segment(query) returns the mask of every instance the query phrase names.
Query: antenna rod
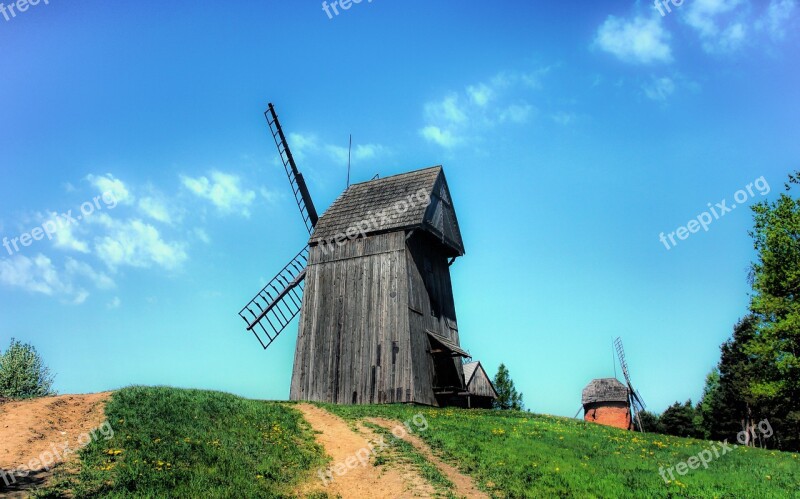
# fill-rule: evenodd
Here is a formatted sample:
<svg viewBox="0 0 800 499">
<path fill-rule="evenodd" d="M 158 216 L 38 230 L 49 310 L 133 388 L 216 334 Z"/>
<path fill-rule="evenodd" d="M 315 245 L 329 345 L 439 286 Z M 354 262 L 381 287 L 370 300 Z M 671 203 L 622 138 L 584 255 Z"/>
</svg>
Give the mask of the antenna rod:
<svg viewBox="0 0 800 499">
<path fill-rule="evenodd" d="M 347 186 L 349 189 L 350 181 L 351 158 L 352 144 L 352 134 L 350 134 L 349 144 L 348 155 L 348 159 L 347 180 Z"/>
</svg>

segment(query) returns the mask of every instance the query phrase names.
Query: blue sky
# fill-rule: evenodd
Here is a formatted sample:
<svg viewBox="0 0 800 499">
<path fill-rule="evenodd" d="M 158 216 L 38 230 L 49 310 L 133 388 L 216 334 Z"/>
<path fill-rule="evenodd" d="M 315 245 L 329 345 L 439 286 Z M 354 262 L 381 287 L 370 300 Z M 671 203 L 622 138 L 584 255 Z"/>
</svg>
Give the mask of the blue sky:
<svg viewBox="0 0 800 499">
<path fill-rule="evenodd" d="M 581 390 L 592 378 L 614 375 L 611 338 L 623 336 L 634 383 L 651 409 L 661 411 L 676 400 L 696 399 L 724 341 L 747 306 L 751 215 L 746 205 L 777 196 L 788 173 L 800 167 L 798 33 L 800 10 L 795 0 L 687 0 L 662 16 L 650 2 L 362 2 L 329 19 L 317 1 L 248 1 L 200 5 L 184 1 L 130 3 L 49 1 L 0 20 L 0 169 L 0 237 L 14 239 L 83 206 L 93 213 L 17 250 L 0 248 L 0 346 L 12 336 L 36 345 L 56 374 L 56 388 L 63 393 L 98 391 L 134 384 L 164 384 L 225 390 L 250 397 L 287 399 L 296 333 L 292 326 L 265 352 L 245 330 L 237 312 L 304 244 L 304 230 L 261 113 L 273 100 L 320 212 L 345 188 L 347 135 L 354 136 L 353 181 L 440 164 L 444 165 L 468 253 L 451 267 L 462 343 L 492 373 L 504 361 L 533 411 L 572 416 L 579 409 Z M 660 240 L 723 199 L 731 206 L 735 193 L 763 176 L 763 182 L 736 208 L 668 250 Z"/>
</svg>

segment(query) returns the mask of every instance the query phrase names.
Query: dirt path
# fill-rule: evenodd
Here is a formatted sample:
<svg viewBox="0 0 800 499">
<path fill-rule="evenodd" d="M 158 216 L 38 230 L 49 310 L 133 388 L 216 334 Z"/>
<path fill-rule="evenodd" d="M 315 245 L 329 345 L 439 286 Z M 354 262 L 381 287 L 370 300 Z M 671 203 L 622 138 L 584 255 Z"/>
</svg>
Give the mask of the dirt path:
<svg viewBox="0 0 800 499">
<path fill-rule="evenodd" d="M 57 454 L 63 451 L 65 443 L 70 449 L 77 450 L 80 446 L 78 442 L 81 436 L 100 426 L 104 420 L 104 405 L 112 392 L 80 395 L 67 395 L 0 404 L 0 497 L 25 497 L 24 491 L 43 484 L 51 475 L 52 469 L 46 470 L 40 459 L 52 459 L 56 466 L 76 458 L 77 454 L 73 453 L 60 460 Z M 11 471 L 20 468 L 30 469 L 30 464 L 34 465 L 29 476 L 23 477 L 16 473 L 12 475 Z"/>
<path fill-rule="evenodd" d="M 359 427 L 357 432 L 350 428 L 344 420 L 324 410 L 309 404 L 300 404 L 295 407 L 302 412 L 306 420 L 317 433 L 317 440 L 324 448 L 326 453 L 332 457 L 330 479 L 326 486 L 319 475 L 327 476 L 323 473 L 315 473 L 312 482 L 304 486 L 299 492 L 302 497 L 321 490 L 333 497 L 352 498 L 361 499 L 367 497 L 379 499 L 390 498 L 433 497 L 435 490 L 414 470 L 407 465 L 374 466 L 374 455 L 370 446 L 376 450 L 380 448 L 381 437 L 364 427 Z M 359 455 L 363 461 L 369 460 L 363 467 L 358 460 Z M 341 474 L 336 474 L 337 465 Z"/>
<path fill-rule="evenodd" d="M 417 451 L 425 457 L 429 462 L 437 467 L 455 486 L 455 494 L 460 497 L 475 498 L 488 498 L 489 496 L 477 488 L 471 478 L 461 473 L 454 467 L 435 456 L 428 445 L 417 436 L 406 431 L 403 439 L 415 447 Z M 393 428 L 397 427 L 398 423 L 387 419 L 377 418 L 369 418 L 368 421 L 391 431 Z"/>
</svg>

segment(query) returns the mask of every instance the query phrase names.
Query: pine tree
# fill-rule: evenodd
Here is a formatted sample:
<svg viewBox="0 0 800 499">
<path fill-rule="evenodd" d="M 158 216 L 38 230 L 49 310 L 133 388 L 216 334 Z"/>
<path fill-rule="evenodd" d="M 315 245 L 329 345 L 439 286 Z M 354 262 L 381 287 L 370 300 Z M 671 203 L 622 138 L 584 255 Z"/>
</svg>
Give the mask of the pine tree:
<svg viewBox="0 0 800 499">
<path fill-rule="evenodd" d="M 511 378 L 508 370 L 505 365 L 501 363 L 493 382 L 498 395 L 498 397 L 494 404 L 495 408 L 503 410 L 524 410 L 523 397 L 523 393 L 518 393 Z"/>
</svg>

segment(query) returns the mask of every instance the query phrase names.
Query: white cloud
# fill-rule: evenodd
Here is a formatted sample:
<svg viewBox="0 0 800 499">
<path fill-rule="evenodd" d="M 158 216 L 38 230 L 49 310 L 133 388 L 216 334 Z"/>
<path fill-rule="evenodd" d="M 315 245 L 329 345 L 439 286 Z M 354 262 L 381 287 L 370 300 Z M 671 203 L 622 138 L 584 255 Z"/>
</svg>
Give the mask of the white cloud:
<svg viewBox="0 0 800 499">
<path fill-rule="evenodd" d="M 484 82 L 466 86 L 462 92 L 449 92 L 440 100 L 426 103 L 423 108 L 425 123 L 419 132 L 424 139 L 443 148 L 450 149 L 466 143 L 478 144 L 480 140 L 479 133 L 505 123 L 518 124 L 526 123 L 535 110 L 534 106 L 519 98 L 519 90 L 528 91 L 539 88 L 541 77 L 548 72 L 549 68 L 530 73 L 510 72 L 501 72 Z"/>
<path fill-rule="evenodd" d="M 647 64 L 656 63 L 667 63 L 672 61 L 672 52 L 669 44 L 670 34 L 663 28 L 660 18 L 654 17 L 649 18 L 638 16 L 631 20 L 624 20 L 610 15 L 605 22 L 599 28 L 594 43 L 603 50 L 626 62 Z"/>
<path fill-rule="evenodd" d="M 210 201 L 220 211 L 225 214 L 236 213 L 250 217 L 249 207 L 256 198 L 256 192 L 242 187 L 240 176 L 215 171 L 210 174 L 210 178 L 203 176 L 196 178 L 181 175 L 182 184 L 190 191 L 197 196 Z"/>
<path fill-rule="evenodd" d="M 670 77 L 664 77 L 658 78 L 654 77 L 650 82 L 646 83 L 642 87 L 647 97 L 653 100 L 663 102 L 667 100 L 667 98 L 673 94 L 676 88 L 675 82 Z"/>
<path fill-rule="evenodd" d="M 302 161 L 311 152 L 315 151 L 319 148 L 317 136 L 310 134 L 290 133 L 287 138 L 291 152 L 296 161 Z"/>
<path fill-rule="evenodd" d="M 766 30 L 774 40 L 778 40 L 783 39 L 786 34 L 786 25 L 791 18 L 794 11 L 797 5 L 795 0 L 772 0 L 763 16 L 756 22 L 756 28 L 760 30 Z"/>
<path fill-rule="evenodd" d="M 153 226 L 136 219 L 123 221 L 113 220 L 109 217 L 104 217 L 101 222 L 108 228 L 108 234 L 96 239 L 94 248 L 97 255 L 110 269 L 115 269 L 121 266 L 148 268 L 154 265 L 170 270 L 178 268 L 187 258 L 183 243 L 171 242 L 163 240 L 158 230 Z"/>
<path fill-rule="evenodd" d="M 453 135 L 451 131 L 447 130 L 443 130 L 438 127 L 431 125 L 423 128 L 420 132 L 425 139 L 429 141 L 437 144 L 445 148 L 452 148 L 459 144 L 461 140 Z"/>
<path fill-rule="evenodd" d="M 744 23 L 745 9 L 748 5 L 745 0 L 695 0 L 686 3 L 685 19 L 688 25 L 696 31 L 702 42 L 704 50 L 711 53 L 716 52 L 730 52 L 738 48 L 744 41 L 747 33 L 747 29 Z"/>
<path fill-rule="evenodd" d="M 170 224 L 173 222 L 169 209 L 164 201 L 155 197 L 144 197 L 139 200 L 138 207 L 143 214 L 155 220 L 163 223 Z"/>
<path fill-rule="evenodd" d="M 17 255 L 11 258 L 0 261 L 0 283 L 7 286 L 21 288 L 29 292 L 58 297 L 65 301 L 75 304 L 82 304 L 90 294 L 85 289 L 74 286 L 69 278 L 63 279 L 50 259 L 42 254 L 37 254 L 33 259 L 29 258 L 23 255 Z"/>
<path fill-rule="evenodd" d="M 111 289 L 115 287 L 114 280 L 104 273 L 95 270 L 88 264 L 84 262 L 80 262 L 71 258 L 67 258 L 65 268 L 68 275 L 73 276 L 82 276 L 88 279 L 99 289 Z"/>
<path fill-rule="evenodd" d="M 425 105 L 425 113 L 429 120 L 437 120 L 446 122 L 455 125 L 463 124 L 467 119 L 466 109 L 464 109 L 465 105 L 461 103 L 457 94 L 450 94 L 441 101 L 437 102 L 430 102 Z"/>
<path fill-rule="evenodd" d="M 193 233 L 197 239 L 206 244 L 208 244 L 211 242 L 211 238 L 205 230 L 201 228 L 194 228 Z"/>
<path fill-rule="evenodd" d="M 485 84 L 480 84 L 475 86 L 470 86 L 467 88 L 467 92 L 470 97 L 471 101 L 475 104 L 482 107 L 487 105 L 492 98 L 494 93 L 492 89 Z"/>
<path fill-rule="evenodd" d="M 532 105 L 526 104 L 512 104 L 500 112 L 499 119 L 502 122 L 509 121 L 518 124 L 523 124 L 527 121 L 533 109 Z"/>
<path fill-rule="evenodd" d="M 90 174 L 86 178 L 101 194 L 110 193 L 118 204 L 132 204 L 135 199 L 125 184 L 120 180 L 109 174 L 98 176 Z"/>
<path fill-rule="evenodd" d="M 56 213 L 52 213 L 45 217 L 40 214 L 36 216 L 43 224 L 47 223 L 51 225 L 54 224 L 57 229 L 54 233 L 53 240 L 53 246 L 56 248 L 69 251 L 74 251 L 86 254 L 90 252 L 89 246 L 88 242 L 79 238 L 76 233 L 83 230 L 80 225 L 76 225 L 62 217 Z"/>
<path fill-rule="evenodd" d="M 332 145 L 326 145 L 325 150 L 334 162 L 341 165 L 346 165 L 348 160 L 349 153 L 353 162 L 357 162 L 370 160 L 385 154 L 387 150 L 384 146 L 377 144 L 357 144 L 350 153 L 347 147 Z"/>
</svg>

